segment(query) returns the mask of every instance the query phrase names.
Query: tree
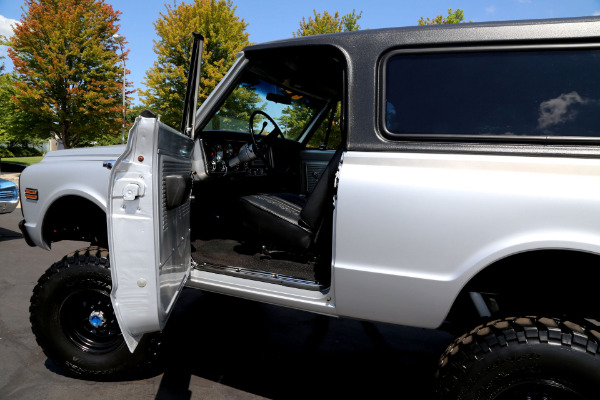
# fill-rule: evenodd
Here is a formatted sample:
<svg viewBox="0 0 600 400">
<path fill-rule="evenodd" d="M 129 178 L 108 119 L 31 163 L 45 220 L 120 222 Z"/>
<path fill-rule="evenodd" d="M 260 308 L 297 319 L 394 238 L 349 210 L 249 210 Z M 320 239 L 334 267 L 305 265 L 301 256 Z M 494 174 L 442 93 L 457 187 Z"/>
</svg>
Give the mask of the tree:
<svg viewBox="0 0 600 400">
<path fill-rule="evenodd" d="M 16 93 L 16 84 L 19 80 L 15 72 L 5 73 L 0 74 L 0 143 L 6 143 L 9 147 L 13 146 L 16 142 L 22 142 L 27 141 L 25 133 L 27 132 L 31 123 L 33 123 L 28 114 L 22 111 L 16 106 L 12 100 Z"/>
<path fill-rule="evenodd" d="M 127 128 L 131 128 L 131 127 L 135 121 L 135 120 L 146 108 L 144 105 L 140 104 L 136 105 L 132 105 L 127 111 L 128 111 L 126 115 L 126 126 Z"/>
<path fill-rule="evenodd" d="M 8 143 L 12 140 L 11 134 L 12 118 L 15 111 L 15 107 L 12 98 L 14 95 L 14 81 L 16 78 L 15 74 L 11 74 L 3 73 L 3 67 L 0 71 L 0 143 Z"/>
<path fill-rule="evenodd" d="M 355 10 L 340 17 L 338 10 L 332 16 L 328 11 L 324 11 L 323 14 L 317 12 L 313 9 L 314 20 L 313 17 L 309 17 L 307 22 L 304 16 L 300 24 L 300 28 L 292 35 L 295 37 L 306 36 L 329 33 L 346 32 L 359 30 L 360 26 L 358 22 L 362 15 L 362 10 L 359 14 L 355 14 Z"/>
<path fill-rule="evenodd" d="M 13 100 L 17 92 L 16 84 L 21 81 L 15 71 L 5 72 L 5 67 L 3 62 L 0 66 L 0 143 L 5 144 L 9 149 L 22 148 L 27 148 L 32 141 L 29 134 L 31 127 L 37 123 L 35 116 L 19 109 Z M 6 37 L 0 36 L 0 45 L 10 46 L 10 43 Z M 0 57 L 1 61 L 5 57 Z"/>
<path fill-rule="evenodd" d="M 5 66 L 4 62 L 5 56 L 0 56 L 0 74 L 3 74 L 5 70 Z M 8 46 L 9 44 L 9 43 L 5 36 L 1 35 L 0 36 L 0 46 Z"/>
<path fill-rule="evenodd" d="M 430 25 L 447 24 L 451 24 L 464 22 L 464 14 L 463 10 L 459 9 L 455 11 L 452 9 L 448 9 L 448 16 L 444 18 L 441 14 L 432 19 L 429 18 L 425 19 L 422 16 L 418 21 L 418 25 Z"/>
<path fill-rule="evenodd" d="M 109 143 L 118 142 L 120 121 L 122 78 L 119 63 L 123 60 L 116 54 L 117 44 L 112 36 L 117 33 L 120 13 L 102 0 L 25 0 L 26 9 L 10 40 L 11 46 L 8 51 L 20 80 L 16 83 L 15 103 L 20 110 L 32 115 L 36 122 L 31 128 L 29 134 L 41 138 L 48 138 L 52 133 L 56 134 L 66 148 L 87 145 L 91 142 Z"/>
<path fill-rule="evenodd" d="M 0 65 L 0 143 L 6 143 L 8 140 L 7 134 L 8 130 L 7 120 L 12 112 L 12 100 L 13 92 L 10 90 L 13 88 L 12 79 L 4 72 L 5 68 L 4 61 Z M 7 45 L 6 38 L 0 34 L 0 46 Z M 0 61 L 4 60 L 4 56 L 0 56 Z"/>
<path fill-rule="evenodd" d="M 192 4 L 178 3 L 166 6 L 166 14 L 161 13 L 159 19 L 153 24 L 160 39 L 154 42 L 154 51 L 158 57 L 153 66 L 147 71 L 144 83 L 149 89 L 140 91 L 140 98 L 145 107 L 162 115 L 160 120 L 178 129 L 181 122 L 183 106 L 192 47 L 192 31 L 200 32 L 205 38 L 202 59 L 202 67 L 198 100 L 200 104 L 206 99 L 234 62 L 239 51 L 250 43 L 246 31 L 247 23 L 235 16 L 235 8 L 231 0 L 194 0 Z"/>
</svg>

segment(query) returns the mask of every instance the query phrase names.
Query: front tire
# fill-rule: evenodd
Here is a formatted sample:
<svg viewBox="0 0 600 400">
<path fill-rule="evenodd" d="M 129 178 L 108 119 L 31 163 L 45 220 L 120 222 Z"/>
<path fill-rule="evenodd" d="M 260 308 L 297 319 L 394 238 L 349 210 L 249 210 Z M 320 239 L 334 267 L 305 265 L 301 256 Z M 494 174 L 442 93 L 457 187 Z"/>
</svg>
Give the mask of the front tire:
<svg viewBox="0 0 600 400">
<path fill-rule="evenodd" d="M 600 358 L 598 354 L 600 334 L 597 326 L 586 321 L 581 324 L 550 318 L 525 317 L 500 319 L 481 325 L 455 340 L 446 350 L 440 360 L 438 374 L 438 391 L 443 399 L 502 400 L 557 400 L 585 400 L 597 398 L 600 390 Z"/>
<path fill-rule="evenodd" d="M 33 291 L 30 308 L 30 320 L 36 340 L 47 356 L 63 369 L 76 377 L 98 380 L 108 380 L 124 378 L 145 372 L 153 365 L 158 354 L 159 341 L 157 335 L 145 337 L 133 354 L 129 352 L 121 333 L 113 310 L 110 295 L 112 288 L 108 250 L 94 245 L 68 254 L 49 268 L 39 280 Z"/>
</svg>

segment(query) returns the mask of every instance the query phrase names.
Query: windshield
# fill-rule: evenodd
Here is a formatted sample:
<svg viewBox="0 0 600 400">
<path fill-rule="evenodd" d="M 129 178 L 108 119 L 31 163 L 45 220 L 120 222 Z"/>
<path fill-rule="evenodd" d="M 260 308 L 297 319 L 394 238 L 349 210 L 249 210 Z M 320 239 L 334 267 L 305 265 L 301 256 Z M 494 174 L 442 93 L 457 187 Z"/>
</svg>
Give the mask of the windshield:
<svg viewBox="0 0 600 400">
<path fill-rule="evenodd" d="M 219 109 L 203 129 L 203 131 L 226 131 L 249 132 L 250 115 L 256 110 L 260 110 L 266 113 L 276 122 L 286 139 L 298 141 L 303 139 L 305 133 L 314 119 L 325 109 L 327 101 L 293 91 L 267 81 L 259 77 L 254 73 L 247 71 Z M 261 132 L 262 123 L 265 118 L 258 114 L 253 121 L 255 133 Z M 263 135 L 269 134 L 273 127 L 270 125 L 262 131 Z"/>
</svg>

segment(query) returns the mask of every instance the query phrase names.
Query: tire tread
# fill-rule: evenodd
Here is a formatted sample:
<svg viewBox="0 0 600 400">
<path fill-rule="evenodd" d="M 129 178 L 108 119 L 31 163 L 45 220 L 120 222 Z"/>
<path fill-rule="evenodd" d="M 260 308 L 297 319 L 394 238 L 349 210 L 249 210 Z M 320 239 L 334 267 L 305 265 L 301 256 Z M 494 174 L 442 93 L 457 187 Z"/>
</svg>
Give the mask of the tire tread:
<svg viewBox="0 0 600 400">
<path fill-rule="evenodd" d="M 436 375 L 438 379 L 437 392 L 443 398 L 455 391 L 457 386 L 466 375 L 470 365 L 478 361 L 483 354 L 496 351 L 503 347 L 510 346 L 520 346 L 531 342 L 552 345 L 559 344 L 597 357 L 600 349 L 600 335 L 597 325 L 586 320 L 579 323 L 552 318 L 531 316 L 499 319 L 487 322 L 478 326 L 465 335 L 458 337 L 448 346 L 440 358 Z"/>
<path fill-rule="evenodd" d="M 98 246 L 90 246 L 69 253 L 50 266 L 38 280 L 33 290 L 29 307 L 31 328 L 37 343 L 49 359 L 54 359 L 53 354 L 46 347 L 44 342 L 40 339 L 41 333 L 36 330 L 36 321 L 41 293 L 49 282 L 64 271 L 81 266 L 94 265 L 110 271 L 109 251 L 105 248 Z M 98 370 L 93 370 L 82 368 L 67 360 L 58 364 L 77 377 L 95 380 L 111 380 L 142 376 L 154 370 L 160 356 L 161 336 L 158 332 L 152 335 L 146 335 L 146 345 L 144 349 L 145 354 L 141 362 L 125 371 L 120 369 Z"/>
</svg>

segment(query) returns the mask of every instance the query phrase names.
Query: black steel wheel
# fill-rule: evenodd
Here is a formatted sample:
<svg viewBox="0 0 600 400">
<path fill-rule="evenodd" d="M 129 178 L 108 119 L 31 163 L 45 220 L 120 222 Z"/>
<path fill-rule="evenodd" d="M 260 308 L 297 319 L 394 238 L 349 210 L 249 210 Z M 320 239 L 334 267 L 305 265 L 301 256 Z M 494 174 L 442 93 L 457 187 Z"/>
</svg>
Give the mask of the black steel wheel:
<svg viewBox="0 0 600 400">
<path fill-rule="evenodd" d="M 600 358 L 599 354 L 600 330 L 591 320 L 578 323 L 551 318 L 532 317 L 514 317 L 492 321 L 479 326 L 455 340 L 442 355 L 437 373 L 439 394 L 444 399 L 495 400 L 588 400 L 595 399 L 600 388 Z"/>
<path fill-rule="evenodd" d="M 73 252 L 51 266 L 39 280 L 33 292 L 30 308 L 30 318 L 32 329 L 38 343 L 49 358 L 60 367 L 72 375 L 88 379 L 107 380 L 126 378 L 153 371 L 157 360 L 160 342 L 158 334 L 144 337 L 133 354 L 127 348 L 112 307 L 110 295 L 112 287 L 108 251 L 103 248 L 93 246 Z"/>
<path fill-rule="evenodd" d="M 110 352 L 116 349 L 124 342 L 113 310 L 109 292 L 90 288 L 74 291 L 65 298 L 60 308 L 60 321 L 64 333 L 71 341 L 75 345 L 83 351 L 100 354 Z"/>
</svg>

